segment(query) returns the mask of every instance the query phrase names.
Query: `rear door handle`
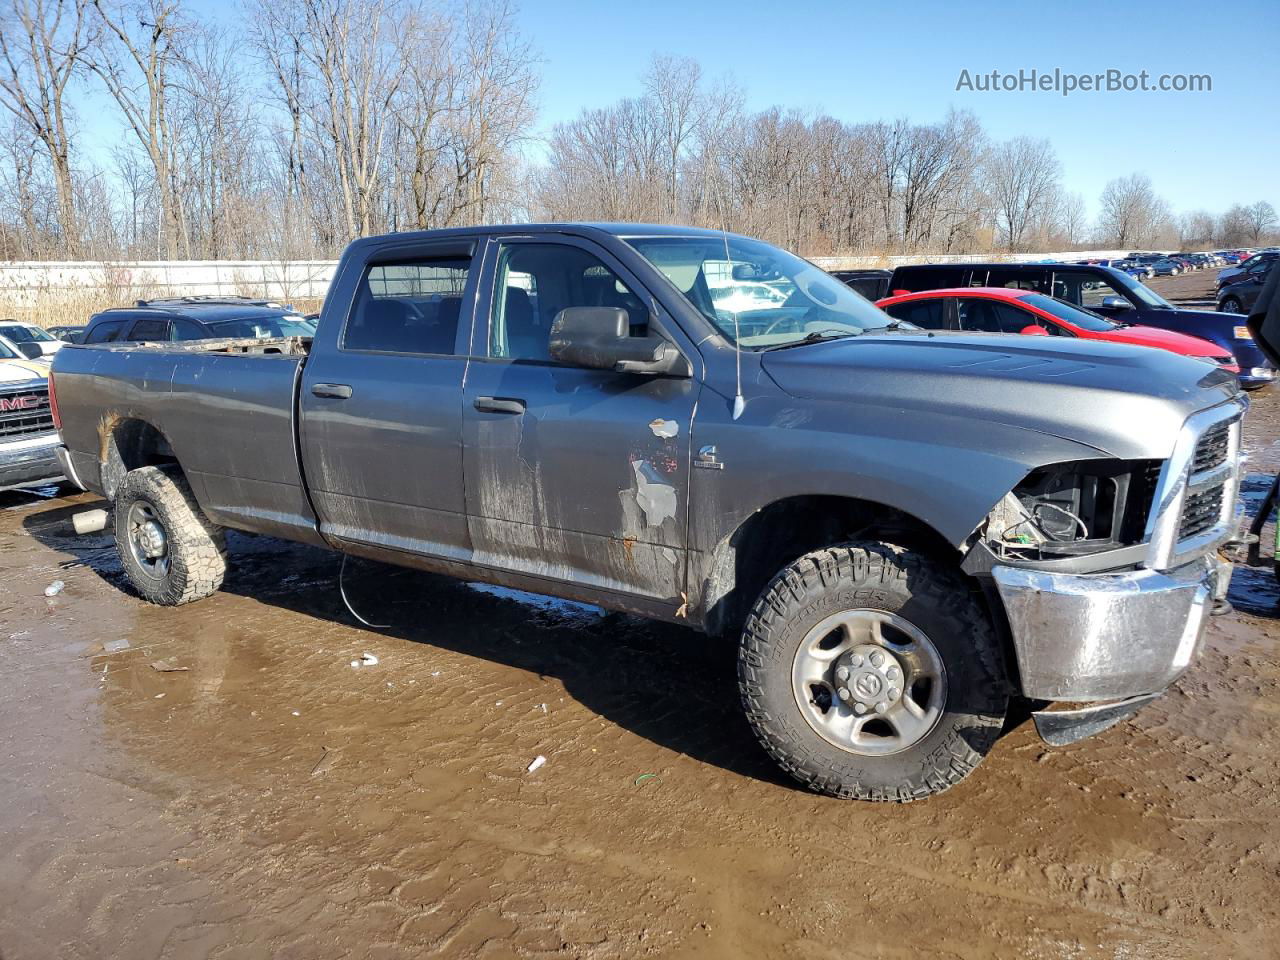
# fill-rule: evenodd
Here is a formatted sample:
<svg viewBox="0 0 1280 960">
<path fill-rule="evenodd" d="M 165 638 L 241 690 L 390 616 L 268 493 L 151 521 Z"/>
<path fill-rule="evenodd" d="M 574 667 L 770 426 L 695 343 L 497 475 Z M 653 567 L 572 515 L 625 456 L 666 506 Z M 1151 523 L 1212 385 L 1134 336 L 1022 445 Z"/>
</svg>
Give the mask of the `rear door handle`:
<svg viewBox="0 0 1280 960">
<path fill-rule="evenodd" d="M 351 386 L 345 384 L 325 383 L 314 383 L 311 390 L 314 396 L 323 398 L 344 399 L 349 399 L 352 395 L 352 390 Z"/>
<path fill-rule="evenodd" d="M 526 410 L 526 404 L 524 400 L 513 398 L 501 398 L 480 396 L 475 399 L 474 404 L 475 409 L 482 412 L 517 414 L 523 414 Z"/>
</svg>

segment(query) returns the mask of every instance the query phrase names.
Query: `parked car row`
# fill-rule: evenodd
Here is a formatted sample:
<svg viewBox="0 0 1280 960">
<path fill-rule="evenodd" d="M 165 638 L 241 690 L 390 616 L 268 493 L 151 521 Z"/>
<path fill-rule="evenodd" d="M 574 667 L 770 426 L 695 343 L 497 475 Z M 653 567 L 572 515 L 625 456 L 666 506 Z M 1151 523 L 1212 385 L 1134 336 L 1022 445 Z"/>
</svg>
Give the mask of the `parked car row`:
<svg viewBox="0 0 1280 960">
<path fill-rule="evenodd" d="M 1021 263 L 971 263 L 906 265 L 896 268 L 883 282 L 884 295 L 876 303 L 899 322 L 930 329 L 1057 336 L 1137 343 L 1195 357 L 1236 374 L 1245 389 L 1257 389 L 1274 381 L 1277 372 L 1255 343 L 1242 316 L 1227 315 L 1248 310 L 1260 290 L 1271 259 L 1259 259 L 1237 285 L 1226 288 L 1218 303 L 1218 312 L 1175 307 L 1142 282 L 1135 272 L 1119 267 L 1124 261 Z M 836 275 L 865 283 L 857 271 Z M 931 296 L 907 297 L 928 291 Z"/>
</svg>

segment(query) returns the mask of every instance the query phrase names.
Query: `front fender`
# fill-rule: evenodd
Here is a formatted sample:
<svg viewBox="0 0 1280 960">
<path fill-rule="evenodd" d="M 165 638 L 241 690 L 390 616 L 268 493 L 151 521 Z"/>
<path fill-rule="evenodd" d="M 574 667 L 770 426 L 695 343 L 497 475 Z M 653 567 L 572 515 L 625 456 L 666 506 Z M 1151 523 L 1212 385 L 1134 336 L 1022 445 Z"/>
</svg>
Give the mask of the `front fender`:
<svg viewBox="0 0 1280 960">
<path fill-rule="evenodd" d="M 780 500 L 802 496 L 833 496 L 855 498 L 883 505 L 915 518 L 959 549 L 1000 498 L 1036 467 L 1057 462 L 1103 457 L 1108 454 L 1085 444 L 1016 426 L 934 413 L 927 415 L 881 407 L 784 398 L 758 398 L 750 403 L 742 418 L 736 422 L 716 404 L 703 404 L 694 427 L 693 447 L 715 446 L 718 469 L 700 468 L 696 459 L 691 473 L 690 547 L 708 555 L 755 513 Z"/>
</svg>

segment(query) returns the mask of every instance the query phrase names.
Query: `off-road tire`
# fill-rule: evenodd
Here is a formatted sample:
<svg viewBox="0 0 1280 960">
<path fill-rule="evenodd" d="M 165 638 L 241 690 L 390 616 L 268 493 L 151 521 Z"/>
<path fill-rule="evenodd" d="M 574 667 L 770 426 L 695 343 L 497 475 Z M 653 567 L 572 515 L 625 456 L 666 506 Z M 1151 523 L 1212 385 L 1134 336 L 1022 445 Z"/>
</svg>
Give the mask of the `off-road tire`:
<svg viewBox="0 0 1280 960">
<path fill-rule="evenodd" d="M 174 606 L 205 598 L 220 589 L 227 567 L 224 529 L 208 520 L 200 510 L 186 480 L 178 468 L 148 466 L 129 471 L 120 484 L 114 501 L 115 539 L 122 564 L 131 583 L 144 599 L 157 605 Z M 140 500 L 151 506 L 166 535 L 169 560 L 167 573 L 158 579 L 147 574 L 137 562 L 129 543 L 128 518 L 131 506 Z"/>
<path fill-rule="evenodd" d="M 1238 313 L 1242 312 L 1241 304 L 1239 300 L 1233 297 L 1229 297 L 1223 300 L 1219 308 L 1220 312 Z"/>
<path fill-rule="evenodd" d="M 814 791 L 843 798 L 905 802 L 942 792 L 964 779 L 990 750 L 1001 730 L 1009 699 L 1000 644 L 988 616 L 970 584 L 959 572 L 919 554 L 884 543 L 867 541 L 843 544 L 806 554 L 783 569 L 764 589 L 745 623 L 739 654 L 739 686 L 747 716 L 764 748 L 785 771 Z M 902 616 L 925 633 L 941 655 L 947 674 L 946 702 L 937 724 L 924 738 L 901 752 L 885 756 L 865 756 L 839 748 L 817 733 L 804 717 L 793 693 L 792 672 L 795 653 L 809 631 L 826 617 L 849 608 L 882 610 Z"/>
</svg>

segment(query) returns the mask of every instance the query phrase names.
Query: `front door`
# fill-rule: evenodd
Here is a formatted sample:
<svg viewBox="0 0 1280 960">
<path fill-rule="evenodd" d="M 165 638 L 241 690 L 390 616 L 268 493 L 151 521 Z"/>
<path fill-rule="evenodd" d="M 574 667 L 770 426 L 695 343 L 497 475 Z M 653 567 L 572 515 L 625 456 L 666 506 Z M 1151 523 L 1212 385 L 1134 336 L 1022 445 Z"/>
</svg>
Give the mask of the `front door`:
<svg viewBox="0 0 1280 960">
<path fill-rule="evenodd" d="M 575 367 L 550 358 L 547 339 L 556 314 L 567 307 L 612 306 L 628 311 L 634 336 L 665 322 L 635 278 L 602 249 L 583 240 L 559 236 L 553 239 L 515 238 L 490 244 L 481 300 L 464 397 L 464 469 L 470 532 L 477 563 L 554 581 L 564 581 L 679 608 L 685 588 L 689 447 L 697 381 L 689 377 L 649 376 Z"/>
<path fill-rule="evenodd" d="M 301 447 L 306 478 L 323 535 L 393 551 L 464 561 L 470 556 L 463 490 L 461 439 L 462 388 L 476 277 L 472 269 L 473 240 L 398 247 L 373 257 L 352 289 L 340 291 L 350 305 L 345 324 L 316 343 L 304 369 L 300 393 Z"/>
</svg>

